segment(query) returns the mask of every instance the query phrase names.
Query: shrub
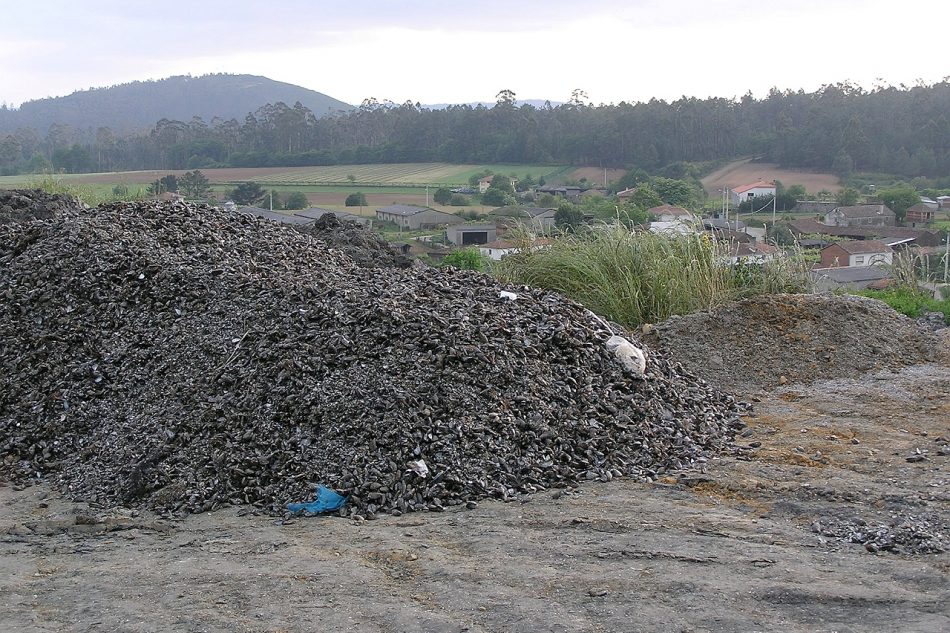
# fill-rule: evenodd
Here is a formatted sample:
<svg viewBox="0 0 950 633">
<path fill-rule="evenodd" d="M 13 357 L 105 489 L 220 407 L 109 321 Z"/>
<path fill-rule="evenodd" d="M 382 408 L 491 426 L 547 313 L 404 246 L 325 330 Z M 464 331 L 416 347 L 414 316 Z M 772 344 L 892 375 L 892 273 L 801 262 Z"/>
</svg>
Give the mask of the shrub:
<svg viewBox="0 0 950 633">
<path fill-rule="evenodd" d="M 355 192 L 347 196 L 345 200 L 345 206 L 349 207 L 356 206 L 367 206 L 366 196 L 361 192 Z"/>
<path fill-rule="evenodd" d="M 282 207 L 287 210 L 298 210 L 306 208 L 310 204 L 305 193 L 297 191 L 287 194 Z"/>
<path fill-rule="evenodd" d="M 465 270 L 473 270 L 483 272 L 488 270 L 489 264 L 488 259 L 481 254 L 477 248 L 464 248 L 455 251 L 447 255 L 442 261 L 442 266 L 446 266 L 453 267 Z"/>
<path fill-rule="evenodd" d="M 450 203 L 452 196 L 451 191 L 447 188 L 438 188 L 434 194 L 433 199 L 435 203 L 442 205 L 446 205 Z"/>
<path fill-rule="evenodd" d="M 491 186 L 482 195 L 482 203 L 486 205 L 499 207 L 507 205 L 510 199 L 503 190 Z"/>
</svg>

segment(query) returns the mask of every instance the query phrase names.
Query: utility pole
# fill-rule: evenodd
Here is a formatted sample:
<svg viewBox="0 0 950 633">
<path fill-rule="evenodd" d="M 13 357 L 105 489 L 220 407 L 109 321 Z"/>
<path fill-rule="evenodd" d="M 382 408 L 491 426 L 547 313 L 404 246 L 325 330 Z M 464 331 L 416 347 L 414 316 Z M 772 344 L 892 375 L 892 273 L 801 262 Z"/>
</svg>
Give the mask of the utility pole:
<svg viewBox="0 0 950 633">
<path fill-rule="evenodd" d="M 944 260 L 944 284 L 950 283 L 948 280 L 948 268 L 950 268 L 950 231 L 948 231 L 946 238 L 946 244 Z"/>
</svg>

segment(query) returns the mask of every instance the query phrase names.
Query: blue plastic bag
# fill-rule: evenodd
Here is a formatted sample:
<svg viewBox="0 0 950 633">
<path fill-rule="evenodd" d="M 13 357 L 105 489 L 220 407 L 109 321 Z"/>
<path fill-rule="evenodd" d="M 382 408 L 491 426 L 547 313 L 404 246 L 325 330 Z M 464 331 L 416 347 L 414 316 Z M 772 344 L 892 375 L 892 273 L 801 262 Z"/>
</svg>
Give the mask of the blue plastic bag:
<svg viewBox="0 0 950 633">
<path fill-rule="evenodd" d="M 312 502 L 298 503 L 288 503 L 287 507 L 290 512 L 295 514 L 303 512 L 310 514 L 320 514 L 334 511 L 342 507 L 346 503 L 347 498 L 322 485 L 318 485 L 316 492 L 315 498 Z"/>
</svg>

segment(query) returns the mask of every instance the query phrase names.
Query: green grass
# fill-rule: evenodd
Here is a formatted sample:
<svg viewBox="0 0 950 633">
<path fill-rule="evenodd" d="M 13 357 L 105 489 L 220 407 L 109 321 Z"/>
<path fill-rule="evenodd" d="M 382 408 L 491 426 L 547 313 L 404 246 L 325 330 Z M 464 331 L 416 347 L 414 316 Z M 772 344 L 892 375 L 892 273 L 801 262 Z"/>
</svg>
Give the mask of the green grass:
<svg viewBox="0 0 950 633">
<path fill-rule="evenodd" d="M 240 178 L 233 178 L 235 171 L 202 170 L 215 185 L 232 185 L 238 182 L 255 181 L 267 187 L 284 186 L 306 191 L 305 187 L 320 187 L 312 191 L 352 191 L 353 187 L 371 188 L 377 193 L 424 193 L 426 186 L 467 186 L 470 177 L 486 170 L 503 175 L 515 174 L 518 179 L 530 175 L 533 179 L 545 178 L 548 182 L 574 168 L 556 165 L 516 165 L 506 164 L 460 165 L 445 163 L 394 163 L 388 164 L 337 165 L 332 166 L 292 167 L 277 173 L 255 172 L 254 168 L 240 169 Z M 37 176 L 28 175 L 0 177 L 0 188 L 23 187 Z M 56 176 L 63 181 L 81 181 L 94 175 L 92 174 L 65 174 Z M 109 186 L 123 182 L 123 171 L 109 174 Z M 150 175 L 164 171 L 170 173 L 174 170 L 148 170 Z M 142 172 L 124 172 L 128 174 L 138 174 L 140 180 Z M 351 184 L 350 175 L 356 179 Z M 105 174 L 94 174 L 100 177 Z"/>
<path fill-rule="evenodd" d="M 543 177 L 547 182 L 573 170 L 574 167 L 534 165 L 510 165 L 500 164 L 498 165 L 458 166 L 459 170 L 451 175 L 452 181 L 446 180 L 445 183 L 456 182 L 467 185 L 469 178 L 475 175 L 481 174 L 484 170 L 489 170 L 496 174 L 501 174 L 510 177 L 513 173 L 517 179 L 521 179 L 528 175 L 537 180 Z"/>
<path fill-rule="evenodd" d="M 562 166 L 524 165 L 456 165 L 445 163 L 401 163 L 397 164 L 377 164 L 321 166 L 303 169 L 288 169 L 287 173 L 270 174 L 246 178 L 268 186 L 281 184 L 288 185 L 320 185 L 346 187 L 358 186 L 367 187 L 393 187 L 458 186 L 467 185 L 470 177 L 487 169 L 495 173 L 508 174 L 515 173 L 519 178 L 529 174 L 534 178 L 550 177 L 563 172 L 566 168 Z M 224 182 L 216 178 L 212 169 L 207 172 L 213 182 Z M 351 184 L 350 175 L 354 178 Z"/>
<path fill-rule="evenodd" d="M 31 176 L 10 188 L 17 188 L 40 189 L 49 193 L 58 193 L 72 196 L 90 206 L 122 200 L 137 200 L 145 197 L 145 188 L 140 186 L 128 186 L 128 195 L 116 196 L 112 190 L 116 185 L 96 183 L 83 183 L 64 178 L 60 175 L 44 175 L 42 176 Z M 0 183 L 0 187 L 5 187 L 6 183 Z"/>
<path fill-rule="evenodd" d="M 282 192 L 300 191 L 306 193 L 340 193 L 343 197 L 361 188 L 367 189 L 364 193 L 375 194 L 412 194 L 425 195 L 426 187 L 404 187 L 391 185 L 381 186 L 372 186 L 358 183 L 353 185 L 320 185 L 272 183 L 254 180 L 269 190 L 272 189 Z M 229 185 L 215 185 L 222 190 L 231 189 Z M 430 188 L 430 196 L 435 193 L 435 188 Z"/>
<path fill-rule="evenodd" d="M 936 300 L 931 296 L 918 290 L 906 287 L 898 287 L 893 289 L 879 290 L 866 290 L 855 293 L 861 296 L 870 297 L 883 301 L 896 311 L 909 317 L 916 318 L 927 312 L 939 312 L 943 314 L 945 323 L 950 326 L 950 299 Z"/>
<path fill-rule="evenodd" d="M 505 258 L 494 266 L 493 272 L 507 282 L 530 285 L 558 291 L 578 301 L 596 313 L 628 327 L 661 321 L 675 314 L 683 314 L 709 308 L 725 301 L 761 293 L 806 291 L 809 286 L 806 266 L 796 258 L 782 258 L 766 265 L 730 267 L 721 263 L 715 243 L 700 235 L 673 237 L 644 232 L 634 233 L 616 225 L 575 235 L 560 235 L 550 249 L 536 249 Z"/>
</svg>

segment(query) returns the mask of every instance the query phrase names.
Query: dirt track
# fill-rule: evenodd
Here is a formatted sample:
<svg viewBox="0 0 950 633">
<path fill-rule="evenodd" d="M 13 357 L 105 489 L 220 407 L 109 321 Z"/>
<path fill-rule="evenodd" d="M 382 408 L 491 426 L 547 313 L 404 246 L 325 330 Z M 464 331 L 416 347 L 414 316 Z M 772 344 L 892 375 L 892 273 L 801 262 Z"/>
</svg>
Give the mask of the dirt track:
<svg viewBox="0 0 950 633">
<path fill-rule="evenodd" d="M 528 503 L 484 503 L 472 511 L 415 514 L 360 523 L 336 518 L 299 519 L 284 524 L 234 508 L 171 522 L 152 517 L 100 511 L 68 503 L 43 488 L 0 489 L 0 594 L 2 631 L 780 631 L 950 631 L 950 554 L 873 552 L 829 534 L 848 525 L 864 531 L 900 519 L 942 536 L 912 542 L 947 547 L 950 540 L 950 472 L 945 439 L 950 433 L 950 368 L 924 364 L 855 380 L 788 386 L 759 398 L 742 446 L 761 445 L 709 463 L 706 472 L 691 471 L 649 485 L 623 481 L 586 485 L 571 494 L 543 493 Z M 909 463 L 918 448 L 926 459 Z"/>
</svg>

